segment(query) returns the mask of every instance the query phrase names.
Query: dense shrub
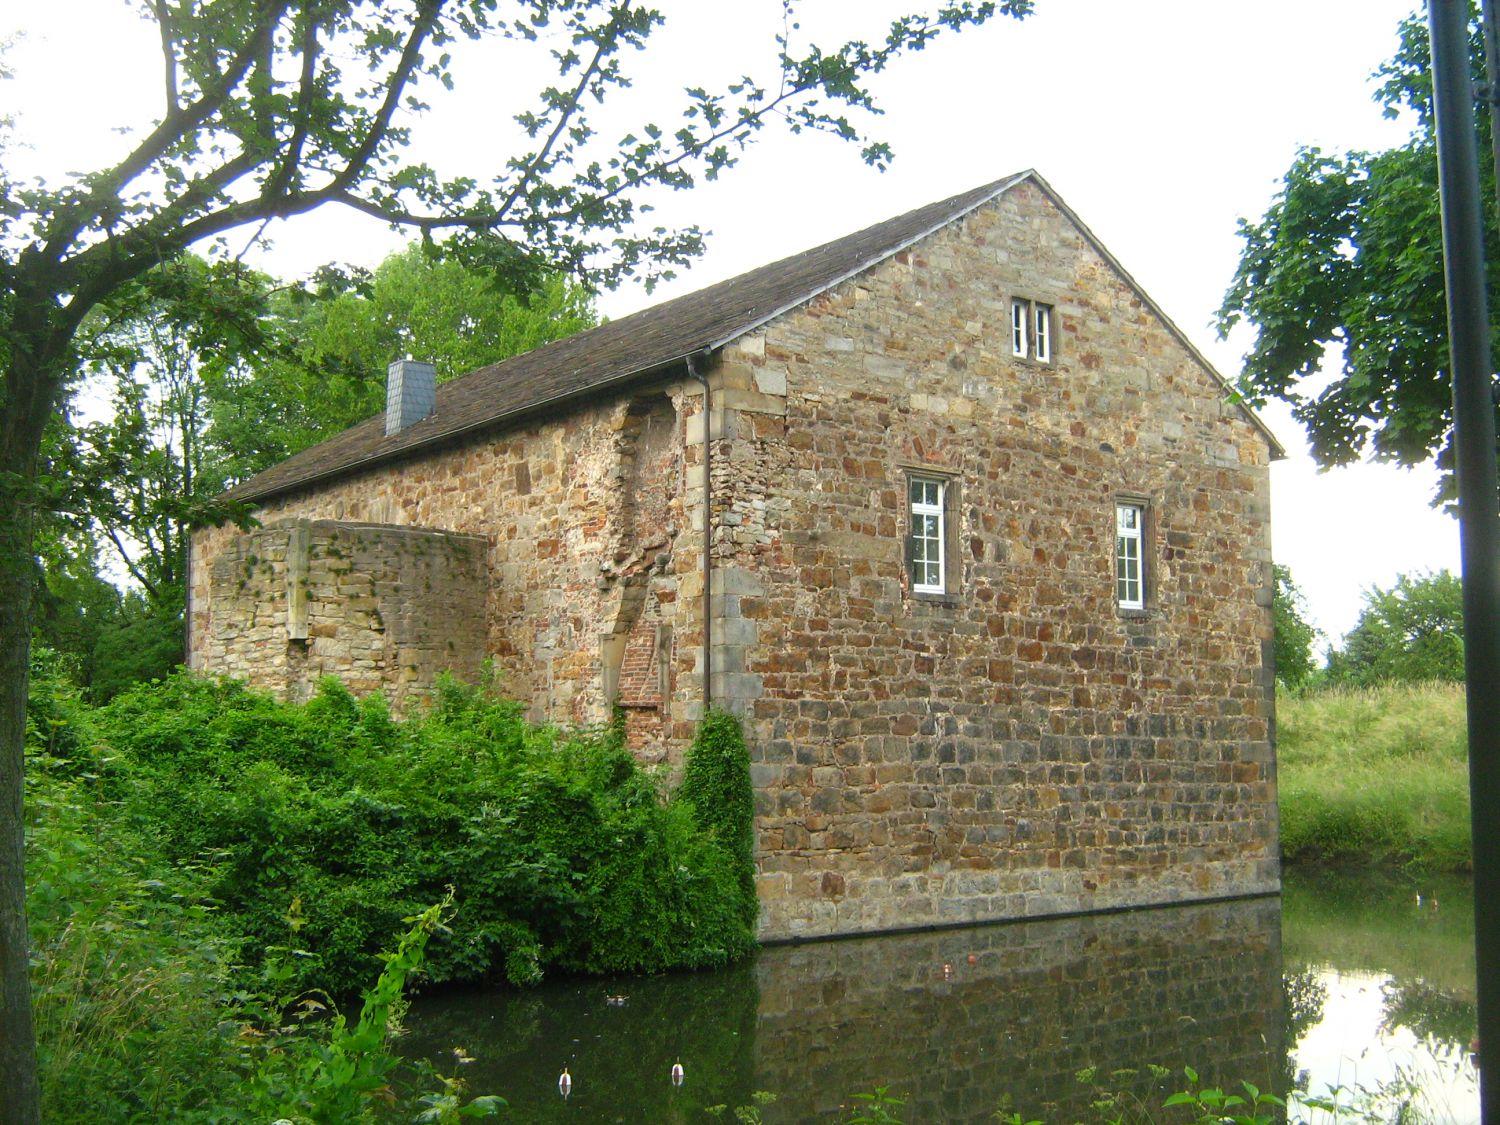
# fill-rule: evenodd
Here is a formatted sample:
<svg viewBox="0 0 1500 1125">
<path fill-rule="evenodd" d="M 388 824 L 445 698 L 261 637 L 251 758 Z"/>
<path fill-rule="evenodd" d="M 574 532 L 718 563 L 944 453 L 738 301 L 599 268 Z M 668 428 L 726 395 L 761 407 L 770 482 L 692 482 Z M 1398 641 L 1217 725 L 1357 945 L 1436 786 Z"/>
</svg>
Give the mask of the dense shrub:
<svg viewBox="0 0 1500 1125">
<path fill-rule="evenodd" d="M 452 1120 L 468 1098 L 458 1078 L 399 1079 L 384 1034 L 403 982 L 421 964 L 437 980 L 536 980 L 550 966 L 579 971 L 644 971 L 721 964 L 752 948 L 754 916 L 744 906 L 749 804 L 719 805 L 711 823 L 687 802 L 667 803 L 611 730 L 572 737 L 524 723 L 517 705 L 454 683 L 442 684 L 428 714 L 394 722 L 379 698 L 358 702 L 331 680 L 304 706 L 282 704 L 235 683 L 180 676 L 129 691 L 101 710 L 88 709 L 49 653 L 37 651 L 27 733 L 28 873 L 36 1014 L 48 1121 L 366 1121 L 389 1099 L 382 1118 Z M 712 743 L 739 748 L 719 761 L 711 792 L 730 793 L 734 760 L 749 795 L 743 740 L 717 719 Z M 378 976 L 360 1022 L 327 1014 L 328 994 L 347 994 Z"/>
<path fill-rule="evenodd" d="M 576 971 L 647 971 L 722 964 L 751 948 L 754 917 L 745 907 L 744 841 L 749 831 L 748 805 L 741 803 L 742 827 L 703 832 L 690 807 L 665 805 L 655 784 L 610 731 L 568 736 L 524 723 L 518 705 L 452 682 L 442 684 L 427 715 L 395 723 L 378 698 L 357 703 L 337 681 L 327 681 L 305 706 L 282 704 L 235 683 L 181 676 L 125 694 L 95 716 L 108 763 L 102 784 L 132 831 L 153 844 L 160 862 L 211 866 L 210 892 L 245 935 L 251 952 L 283 940 L 286 914 L 295 902 L 301 918 L 299 984 L 345 993 L 368 979 L 405 919 L 453 889 L 455 912 L 448 932 L 427 949 L 429 974 L 437 981 L 503 976 L 519 984 L 537 980 L 549 965 Z"/>
</svg>

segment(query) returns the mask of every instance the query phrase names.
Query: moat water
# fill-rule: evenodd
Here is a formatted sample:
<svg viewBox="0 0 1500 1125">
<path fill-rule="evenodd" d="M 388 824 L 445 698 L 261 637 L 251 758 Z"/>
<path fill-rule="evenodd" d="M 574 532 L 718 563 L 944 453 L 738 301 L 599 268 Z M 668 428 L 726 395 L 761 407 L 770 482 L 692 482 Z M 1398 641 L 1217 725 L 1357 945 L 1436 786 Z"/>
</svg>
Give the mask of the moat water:
<svg viewBox="0 0 1500 1125">
<path fill-rule="evenodd" d="M 836 1120 L 852 1095 L 882 1086 L 905 1101 L 897 1114 L 908 1123 L 992 1122 L 994 1110 L 1006 1105 L 1050 1122 L 1082 1117 L 1094 1093 L 1076 1074 L 1096 1066 L 1100 1083 L 1151 1100 L 1166 1088 L 1146 1067 L 1195 1068 L 1204 1080 L 1282 1089 L 1296 1076 L 1318 1094 L 1333 1085 L 1349 1091 L 1419 1089 L 1418 1104 L 1433 1121 L 1479 1122 L 1477 1076 L 1468 1049 L 1476 1025 L 1471 891 L 1464 879 L 1400 879 L 1288 869 L 1283 897 L 766 948 L 746 964 L 710 973 L 557 981 L 533 989 L 434 993 L 414 1002 L 405 1049 L 451 1073 L 455 1045 L 476 1059 L 461 1068 L 471 1092 L 500 1094 L 511 1107 L 505 1119 L 530 1122 L 700 1123 L 710 1105 L 750 1105 L 761 1090 L 777 1096 L 761 1110 L 772 1125 Z M 572 1086 L 564 1099 L 557 1080 L 566 1066 Z M 680 1062 L 683 1082 L 674 1086 L 671 1068 Z"/>
</svg>

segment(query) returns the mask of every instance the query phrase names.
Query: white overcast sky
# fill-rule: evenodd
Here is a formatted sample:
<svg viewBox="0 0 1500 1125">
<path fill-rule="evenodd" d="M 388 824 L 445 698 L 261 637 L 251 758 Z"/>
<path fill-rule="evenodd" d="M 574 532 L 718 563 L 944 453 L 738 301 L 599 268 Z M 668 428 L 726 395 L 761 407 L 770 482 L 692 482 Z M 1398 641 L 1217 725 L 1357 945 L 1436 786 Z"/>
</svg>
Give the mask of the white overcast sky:
<svg viewBox="0 0 1500 1125">
<path fill-rule="evenodd" d="M 939 44 L 893 67 L 876 88 L 886 114 L 872 128 L 895 147 L 896 161 L 883 176 L 861 164 L 852 148 L 821 137 L 766 136 L 720 182 L 661 199 L 657 218 L 668 225 L 698 224 L 714 232 L 702 263 L 650 297 L 634 287 L 604 297 L 603 310 L 615 317 L 1021 169 L 1037 168 L 1226 377 L 1235 377 L 1247 339 L 1217 340 L 1211 321 L 1238 260 L 1237 218 L 1261 216 L 1300 144 L 1336 149 L 1382 147 L 1402 140 L 1406 127 L 1383 118 L 1371 99 L 1370 74 L 1394 50 L 1396 25 L 1416 0 L 1036 0 L 1036 14 L 1022 24 L 1006 19 Z M 31 146 L 8 157 L 14 167 L 58 180 L 67 171 L 100 168 L 128 144 L 115 130 L 160 112 L 154 33 L 124 0 L 0 0 L 0 36 L 22 32 L 8 56 L 16 77 L 0 87 L 0 111 L 15 115 L 17 139 Z M 1273 469 L 1274 550 L 1305 592 L 1318 625 L 1334 640 L 1355 624 L 1364 588 L 1390 585 L 1399 572 L 1458 568 L 1458 526 L 1429 508 L 1435 475 L 1371 464 L 1317 473 L 1298 427 L 1274 406 L 1263 415 L 1291 453 Z M 671 0 L 659 45 L 638 58 L 636 95 L 651 107 L 620 118 L 621 126 L 651 119 L 670 125 L 661 93 L 700 82 L 712 86 L 746 72 L 764 74 L 781 13 L 777 0 Z M 461 54 L 455 92 L 414 123 L 422 156 L 444 169 L 482 176 L 488 153 L 502 161 L 510 115 L 546 72 L 488 49 Z M 257 261 L 287 277 L 331 259 L 373 265 L 400 241 L 368 220 L 322 212 L 270 231 L 274 247 Z M 830 45 L 848 28 L 871 37 L 900 5 L 891 0 L 805 0 L 800 35 Z"/>
</svg>

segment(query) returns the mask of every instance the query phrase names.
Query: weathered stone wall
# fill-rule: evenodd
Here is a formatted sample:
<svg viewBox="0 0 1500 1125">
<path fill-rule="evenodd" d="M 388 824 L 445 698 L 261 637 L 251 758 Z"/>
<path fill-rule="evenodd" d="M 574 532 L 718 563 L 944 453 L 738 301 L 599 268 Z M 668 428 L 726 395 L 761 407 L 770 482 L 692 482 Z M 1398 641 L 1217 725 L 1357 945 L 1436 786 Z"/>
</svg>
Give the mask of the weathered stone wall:
<svg viewBox="0 0 1500 1125">
<path fill-rule="evenodd" d="M 782 937 L 897 928 L 1269 891 L 1279 884 L 1271 718 L 1268 442 L 1215 379 L 1075 226 L 1033 185 L 1029 184 L 730 347 L 721 372 L 726 450 L 715 494 L 734 498 L 716 523 L 715 695 L 748 716 L 758 799 L 763 934 Z M 947 596 L 913 594 L 905 573 L 906 476 L 913 469 L 942 472 L 958 491 L 949 540 L 958 556 Z M 1114 499 L 1125 494 L 1148 504 L 1146 610 L 1120 611 L 1113 586 Z M 1055 307 L 1055 358 L 1045 364 L 1010 356 L 1009 301 L 1015 295 Z"/>
<path fill-rule="evenodd" d="M 701 489 L 685 484 L 683 416 L 693 417 L 701 401 L 674 384 L 594 401 L 563 418 L 472 439 L 427 459 L 385 464 L 309 491 L 275 499 L 256 514 L 266 524 L 291 518 L 443 529 L 479 538 L 480 561 L 488 576 L 487 598 L 477 607 L 465 608 L 468 668 L 493 659 L 503 692 L 530 703 L 532 718 L 572 725 L 607 721 L 631 638 L 635 638 L 630 695 L 633 739 L 644 758 L 662 760 L 670 746 L 684 746 L 701 711 L 701 651 L 698 620 L 701 592 Z M 189 664 L 195 668 L 247 676 L 257 661 L 271 661 L 268 684 L 282 677 L 278 656 L 267 648 L 226 662 L 222 634 L 226 617 L 249 613 L 246 602 L 222 611 L 214 577 L 240 533 L 226 526 L 198 533 L 193 544 Z M 392 689 L 395 679 L 362 681 L 358 690 Z"/>
<path fill-rule="evenodd" d="M 1271 891 L 1278 886 L 1270 657 L 1269 442 L 1188 347 L 1040 188 L 1024 182 L 997 201 L 729 345 L 713 365 L 711 414 L 691 381 L 629 390 L 411 461 L 386 464 L 271 503 L 261 518 L 309 517 L 443 528 L 485 538 L 490 586 L 484 648 L 501 670 L 503 690 L 531 703 L 533 716 L 566 723 L 603 722 L 614 700 L 626 706 L 632 744 L 650 761 L 684 748 L 703 704 L 701 464 L 706 427 L 713 475 L 711 696 L 746 717 L 756 786 L 762 935 L 779 938 L 904 928 Z M 941 597 L 913 593 L 905 572 L 906 476 L 919 469 L 950 480 L 951 589 Z M 1114 503 L 1121 496 L 1146 503 L 1147 608 L 1122 612 L 1113 597 Z M 219 671 L 208 579 L 233 530 L 216 529 L 194 541 L 193 664 Z M 1054 357 L 1046 364 L 1010 355 L 1011 297 L 1052 305 Z"/>
<path fill-rule="evenodd" d="M 442 671 L 473 681 L 479 675 L 484 651 L 483 621 L 488 589 L 483 540 L 429 529 L 286 519 L 228 538 L 209 565 L 207 612 L 211 621 L 201 658 L 203 666 L 293 699 L 306 699 L 323 675 L 339 676 L 356 695 L 384 691 L 398 709 L 427 691 Z"/>
</svg>

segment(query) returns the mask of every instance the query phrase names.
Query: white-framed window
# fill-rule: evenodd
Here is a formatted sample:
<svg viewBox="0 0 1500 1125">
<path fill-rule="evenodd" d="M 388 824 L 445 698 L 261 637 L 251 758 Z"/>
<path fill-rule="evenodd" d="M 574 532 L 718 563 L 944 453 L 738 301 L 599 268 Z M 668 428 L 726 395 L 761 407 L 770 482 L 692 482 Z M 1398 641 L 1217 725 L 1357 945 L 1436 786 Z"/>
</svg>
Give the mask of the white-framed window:
<svg viewBox="0 0 1500 1125">
<path fill-rule="evenodd" d="M 1043 363 L 1050 363 L 1053 357 L 1053 306 L 1021 298 L 1012 298 L 1011 306 L 1012 355 L 1016 357 L 1033 359 Z"/>
<path fill-rule="evenodd" d="M 945 498 L 948 482 L 939 478 L 912 475 L 908 480 L 909 520 L 907 551 L 912 591 L 920 593 L 941 594 L 946 592 L 945 571 Z"/>
<path fill-rule="evenodd" d="M 1146 507 L 1142 502 L 1122 501 L 1116 504 L 1115 580 L 1117 605 L 1122 609 L 1145 609 L 1145 577 L 1144 554 Z"/>
<path fill-rule="evenodd" d="M 1035 303 L 1032 310 L 1034 357 L 1038 362 L 1050 362 L 1052 357 L 1052 311 L 1051 306 Z"/>
</svg>

